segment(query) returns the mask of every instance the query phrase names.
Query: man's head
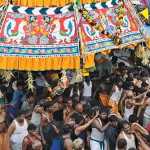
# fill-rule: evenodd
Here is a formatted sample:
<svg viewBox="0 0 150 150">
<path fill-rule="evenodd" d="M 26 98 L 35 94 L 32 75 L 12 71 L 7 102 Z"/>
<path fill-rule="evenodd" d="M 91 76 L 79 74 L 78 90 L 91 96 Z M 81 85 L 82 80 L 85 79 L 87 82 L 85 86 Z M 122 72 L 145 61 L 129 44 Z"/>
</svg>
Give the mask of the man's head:
<svg viewBox="0 0 150 150">
<path fill-rule="evenodd" d="M 22 90 L 23 89 L 23 85 L 24 85 L 22 81 L 17 81 L 16 87 L 18 88 L 16 89 Z"/>
<path fill-rule="evenodd" d="M 75 106 L 75 110 L 80 113 L 83 113 L 83 104 L 79 103 Z"/>
<path fill-rule="evenodd" d="M 24 112 L 21 111 L 18 113 L 17 120 L 19 123 L 23 123 L 25 116 Z"/>
<path fill-rule="evenodd" d="M 49 120 L 53 119 L 53 109 L 52 108 L 48 108 L 46 111 L 48 116 L 47 116 Z"/>
<path fill-rule="evenodd" d="M 30 134 L 34 134 L 35 133 L 37 128 L 36 125 L 35 125 L 31 123 L 31 125 L 30 123 L 27 129 L 29 133 Z"/>
<path fill-rule="evenodd" d="M 132 98 L 134 95 L 133 91 L 132 90 L 128 90 L 126 91 L 126 95 L 128 98 Z"/>
<path fill-rule="evenodd" d="M 129 116 L 129 122 L 132 123 L 138 122 L 138 120 L 137 115 L 133 114 Z"/>
<path fill-rule="evenodd" d="M 127 146 L 127 143 L 125 139 L 122 138 L 118 140 L 117 144 L 118 150 L 126 150 Z"/>
<path fill-rule="evenodd" d="M 67 101 L 67 105 L 68 107 L 72 107 L 73 106 L 72 99 L 68 99 Z"/>
<path fill-rule="evenodd" d="M 111 123 L 112 127 L 117 127 L 118 123 L 118 119 L 115 115 L 111 115 L 110 117 L 109 115 L 109 120 Z"/>
<path fill-rule="evenodd" d="M 26 96 L 27 100 L 29 103 L 29 104 L 33 104 L 34 102 L 34 94 L 32 92 L 28 92 Z"/>
<path fill-rule="evenodd" d="M 123 131 L 127 134 L 130 134 L 130 126 L 128 122 L 129 121 L 125 121 L 122 123 L 122 127 Z"/>
<path fill-rule="evenodd" d="M 39 114 L 43 113 L 44 108 L 42 107 L 44 106 L 36 105 L 34 109 L 34 111 L 37 113 L 41 113 Z"/>
<path fill-rule="evenodd" d="M 146 95 L 146 97 L 150 98 L 150 93 L 149 91 Z"/>
</svg>

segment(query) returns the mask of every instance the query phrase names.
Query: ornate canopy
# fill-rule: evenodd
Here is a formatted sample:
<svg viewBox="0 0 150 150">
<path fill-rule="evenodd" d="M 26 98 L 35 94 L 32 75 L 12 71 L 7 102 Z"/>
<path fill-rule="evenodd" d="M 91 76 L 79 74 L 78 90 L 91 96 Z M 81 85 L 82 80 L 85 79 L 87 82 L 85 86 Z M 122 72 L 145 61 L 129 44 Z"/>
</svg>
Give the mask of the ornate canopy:
<svg viewBox="0 0 150 150">
<path fill-rule="evenodd" d="M 0 8 L 0 56 L 1 61 L 0 65 L 0 69 L 4 69 L 29 70 L 41 70 L 76 69 L 80 68 L 80 57 L 84 56 L 85 60 L 85 67 L 90 67 L 94 65 L 94 53 L 109 49 L 120 48 L 135 43 L 139 42 L 143 40 L 143 36 L 140 32 L 140 23 L 137 17 L 135 12 L 130 8 L 130 1 L 126 0 L 126 3 L 121 3 L 117 0 L 112 0 L 105 2 L 101 3 L 97 3 L 83 4 L 82 7 L 78 8 L 78 13 L 77 15 L 76 8 L 73 3 L 66 5 L 62 7 L 29 7 L 13 5 L 2 5 Z M 17 4 L 20 2 L 13 2 Z"/>
</svg>

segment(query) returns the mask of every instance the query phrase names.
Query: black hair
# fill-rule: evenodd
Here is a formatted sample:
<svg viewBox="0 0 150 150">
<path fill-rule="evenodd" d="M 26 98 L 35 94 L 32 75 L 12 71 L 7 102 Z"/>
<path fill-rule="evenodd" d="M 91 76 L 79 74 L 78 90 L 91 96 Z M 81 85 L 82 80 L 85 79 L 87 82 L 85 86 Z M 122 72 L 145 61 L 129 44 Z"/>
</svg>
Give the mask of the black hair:
<svg viewBox="0 0 150 150">
<path fill-rule="evenodd" d="M 130 123 L 126 120 L 122 120 L 120 123 L 121 130 L 122 129 L 125 127 L 123 126 Z"/>
<path fill-rule="evenodd" d="M 23 81 L 17 81 L 16 87 L 17 85 L 17 87 L 22 86 L 24 85 Z"/>
<path fill-rule="evenodd" d="M 143 87 L 147 87 L 148 85 L 144 80 L 141 85 Z"/>
<path fill-rule="evenodd" d="M 127 150 L 136 150 L 136 148 L 130 148 Z"/>
<path fill-rule="evenodd" d="M 63 135 L 71 133 L 71 127 L 70 126 L 65 124 L 65 126 L 64 124 L 61 131 L 62 135 Z"/>
<path fill-rule="evenodd" d="M 113 56 L 111 62 L 112 60 L 112 64 L 116 64 L 118 59 L 118 57 L 117 56 Z"/>
<path fill-rule="evenodd" d="M 89 86 L 91 79 L 90 81 L 90 77 L 85 77 L 85 81 Z"/>
<path fill-rule="evenodd" d="M 20 110 L 17 114 L 17 117 L 21 117 L 20 116 L 25 114 L 27 112 L 23 111 Z"/>
<path fill-rule="evenodd" d="M 111 115 L 109 118 L 109 121 L 112 122 L 118 121 L 118 119 L 115 115 Z"/>
<path fill-rule="evenodd" d="M 126 81 L 131 82 L 133 81 L 133 78 L 129 76 L 130 77 L 127 77 Z"/>
<path fill-rule="evenodd" d="M 27 91 L 26 98 L 30 98 L 30 97 L 34 96 L 33 92 L 29 91 L 28 93 Z"/>
<path fill-rule="evenodd" d="M 118 64 L 118 68 L 122 68 L 125 67 L 125 63 L 121 62 L 119 63 Z"/>
<path fill-rule="evenodd" d="M 145 95 L 148 97 L 150 97 L 150 92 L 149 92 Z"/>
<path fill-rule="evenodd" d="M 86 113 L 90 118 L 94 116 L 95 114 L 96 116 L 96 112 L 99 111 L 100 111 L 100 107 L 96 106 L 95 106 L 91 108 L 91 106 L 88 106 L 85 110 Z"/>
<path fill-rule="evenodd" d="M 123 89 L 127 90 L 131 90 L 131 88 L 134 88 L 133 83 L 128 81 L 127 81 L 123 83 Z"/>
<path fill-rule="evenodd" d="M 123 149 L 127 147 L 127 141 L 124 139 L 122 138 L 118 140 L 117 145 L 118 149 Z"/>
<path fill-rule="evenodd" d="M 99 109 L 100 113 L 104 113 L 109 114 L 110 111 L 109 108 L 105 107 L 102 107 Z"/>
<path fill-rule="evenodd" d="M 138 121 L 138 117 L 134 114 L 133 114 L 129 116 L 129 122 L 132 123 L 137 122 Z"/>
<path fill-rule="evenodd" d="M 71 117 L 74 119 L 76 124 L 79 124 L 83 119 L 84 121 L 84 117 L 80 114 L 78 113 L 74 113 Z"/>
<path fill-rule="evenodd" d="M 37 128 L 35 124 L 30 123 L 28 126 L 27 130 L 29 131 L 33 130 L 31 131 L 36 131 Z"/>
<path fill-rule="evenodd" d="M 148 77 L 149 76 L 149 72 L 147 70 L 143 70 L 143 72 L 142 70 L 140 74 L 141 76 L 142 77 Z"/>
<path fill-rule="evenodd" d="M 7 90 L 8 89 L 4 86 L 0 86 L 0 91 L 4 94 L 6 94 Z"/>
<path fill-rule="evenodd" d="M 90 105 L 86 104 L 84 106 L 83 104 L 83 108 L 85 115 L 86 113 L 89 117 L 93 116 L 93 111 Z"/>
<path fill-rule="evenodd" d="M 139 88 L 136 86 L 134 86 L 134 88 L 133 93 L 134 91 L 137 95 L 140 94 L 141 94 L 145 92 L 145 89 L 143 87 Z"/>
</svg>

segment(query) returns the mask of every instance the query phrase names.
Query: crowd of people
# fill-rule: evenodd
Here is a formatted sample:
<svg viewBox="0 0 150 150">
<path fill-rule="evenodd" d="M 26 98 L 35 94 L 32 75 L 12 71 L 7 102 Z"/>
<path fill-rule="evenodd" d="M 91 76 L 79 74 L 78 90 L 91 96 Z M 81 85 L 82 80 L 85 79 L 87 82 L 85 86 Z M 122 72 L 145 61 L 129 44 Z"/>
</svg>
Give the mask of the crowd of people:
<svg viewBox="0 0 150 150">
<path fill-rule="evenodd" d="M 43 77 L 37 73 L 33 73 L 35 80 L 35 87 L 34 91 L 28 90 L 25 83 L 26 79 L 26 74 L 23 72 L 16 74 L 9 83 L 5 82 L 1 79 L 0 94 L 0 150 L 149 150 L 150 148 L 150 69 L 139 66 L 127 66 L 123 63 L 117 63 L 111 67 L 113 67 L 111 73 L 99 78 L 95 78 L 95 73 L 92 73 L 88 76 L 84 78 L 82 82 L 67 85 L 64 90 L 58 94 L 53 95 L 53 90 L 58 84 L 60 76 L 59 73 L 52 74 L 51 72 L 43 72 Z M 50 86 L 52 87 L 45 86 L 45 80 Z"/>
</svg>

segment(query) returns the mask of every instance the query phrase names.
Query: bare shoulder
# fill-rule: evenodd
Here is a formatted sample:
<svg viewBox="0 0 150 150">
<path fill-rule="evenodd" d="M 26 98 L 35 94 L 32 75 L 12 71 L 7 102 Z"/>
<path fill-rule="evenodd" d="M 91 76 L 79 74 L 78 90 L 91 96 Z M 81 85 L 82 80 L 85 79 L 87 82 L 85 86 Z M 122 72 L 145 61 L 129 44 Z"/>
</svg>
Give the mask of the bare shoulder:
<svg viewBox="0 0 150 150">
<path fill-rule="evenodd" d="M 118 134 L 118 139 L 124 138 L 124 135 L 122 131 L 121 131 L 119 135 Z"/>
</svg>

